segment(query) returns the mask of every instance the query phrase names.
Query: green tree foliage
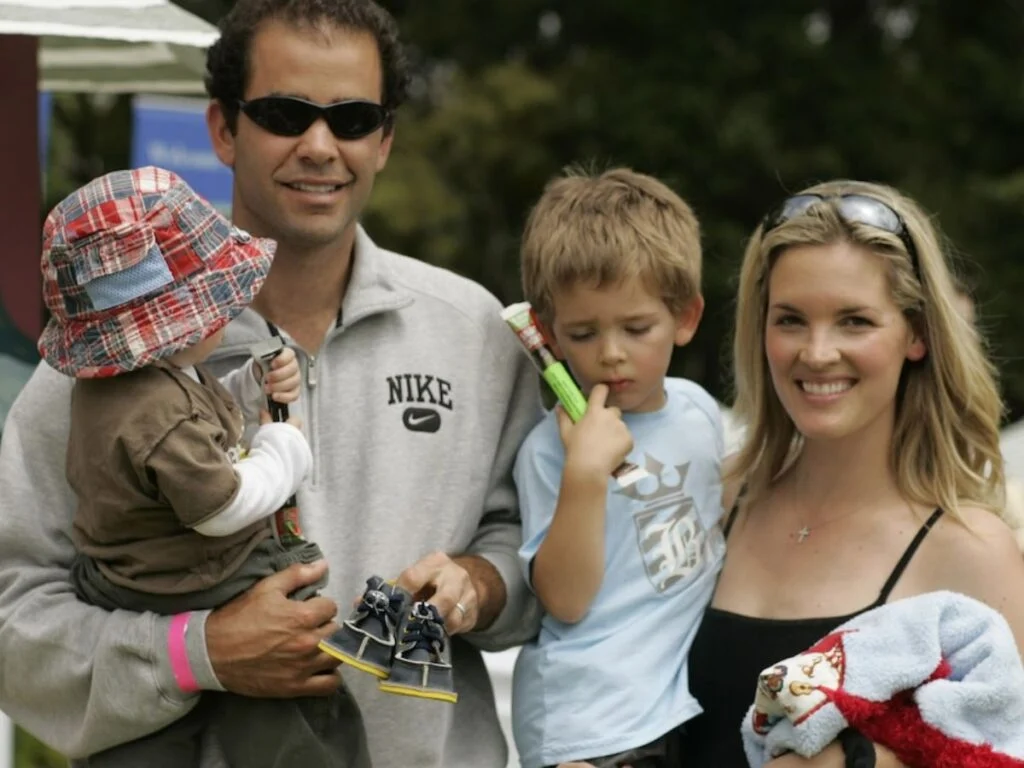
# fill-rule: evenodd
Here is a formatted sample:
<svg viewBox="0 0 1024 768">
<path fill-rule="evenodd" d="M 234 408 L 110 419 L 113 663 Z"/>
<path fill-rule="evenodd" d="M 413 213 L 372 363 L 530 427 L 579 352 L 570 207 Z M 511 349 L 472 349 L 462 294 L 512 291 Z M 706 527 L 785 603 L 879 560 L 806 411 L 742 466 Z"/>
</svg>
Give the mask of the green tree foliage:
<svg viewBox="0 0 1024 768">
<path fill-rule="evenodd" d="M 458 270 L 483 282 L 506 302 L 518 298 L 517 251 L 522 222 L 546 180 L 569 163 L 597 167 L 625 164 L 661 177 L 695 206 L 704 226 L 707 312 L 697 339 L 677 356 L 674 368 L 728 400 L 727 358 L 735 278 L 745 239 L 765 210 L 788 191 L 829 177 L 856 177 L 894 184 L 920 200 L 957 245 L 1004 379 L 1005 393 L 1015 416 L 1024 410 L 1024 367 L 1015 330 L 1024 318 L 1024 306 L 1017 300 L 1024 277 L 1014 258 L 1024 244 L 1024 141 L 1024 0 L 994 0 L 981 6 L 935 0 L 781 0 L 775 3 L 590 0 L 430 0 L 383 0 L 401 24 L 415 64 L 413 99 L 400 116 L 393 160 L 381 177 L 366 220 L 380 243 Z M 52 198 L 127 157 L 127 99 L 101 106 L 78 97 L 61 98 L 56 121 L 71 135 L 70 162 L 51 179 Z M 229 0 L 181 0 L 182 6 L 214 22 L 230 4 Z"/>
<path fill-rule="evenodd" d="M 1007 0 L 983 6 L 923 0 L 902 3 L 865 0 L 695 3 L 676 0 L 486 3 L 469 0 L 435 0 L 430 3 L 390 3 L 418 48 L 421 73 L 430 83 L 438 69 L 456 85 L 450 89 L 425 88 L 420 109 L 402 117 L 398 143 L 437 174 L 470 228 L 460 227 L 456 251 L 426 235 L 437 223 L 426 209 L 423 223 L 410 229 L 411 211 L 395 211 L 396 197 L 379 195 L 374 206 L 375 233 L 390 238 L 392 216 L 401 218 L 401 245 L 428 259 L 441 260 L 475 276 L 510 300 L 518 229 L 543 180 L 567 163 L 626 164 L 662 177 L 695 206 L 705 228 L 707 314 L 700 335 L 678 358 L 676 368 L 727 398 L 725 369 L 735 278 L 745 239 L 772 202 L 807 183 L 832 177 L 857 177 L 894 184 L 920 200 L 967 258 L 960 260 L 976 292 L 1014 412 L 1024 399 L 1024 370 L 1020 363 L 1018 287 L 1024 277 L 1014 258 L 1024 243 L 1024 144 L 1018 139 L 1024 119 L 1024 3 Z M 535 105 L 529 120 L 509 118 L 509 106 Z M 507 89 L 520 82 L 523 94 L 497 93 L 493 86 L 501 77 Z M 386 184 L 404 183 L 394 167 Z"/>
<path fill-rule="evenodd" d="M 15 768 L 65 768 L 68 764 L 67 760 L 54 750 L 50 749 L 25 732 L 19 730 L 16 735 L 15 752 Z"/>
</svg>

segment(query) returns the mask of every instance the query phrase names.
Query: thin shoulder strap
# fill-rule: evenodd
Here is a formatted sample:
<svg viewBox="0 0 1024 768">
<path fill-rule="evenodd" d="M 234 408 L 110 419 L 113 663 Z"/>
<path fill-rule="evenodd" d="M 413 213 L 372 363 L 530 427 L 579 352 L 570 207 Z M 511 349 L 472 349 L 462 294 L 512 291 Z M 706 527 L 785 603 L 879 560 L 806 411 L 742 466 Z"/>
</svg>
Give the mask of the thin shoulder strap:
<svg viewBox="0 0 1024 768">
<path fill-rule="evenodd" d="M 734 504 L 729 513 L 723 528 L 723 535 L 725 539 L 728 539 L 729 534 L 739 510 L 740 503 L 746 491 L 746 484 L 744 483 L 741 487 L 734 502 Z"/>
<path fill-rule="evenodd" d="M 897 583 L 919 547 L 934 525 L 944 513 L 941 508 L 937 508 L 922 526 L 906 549 L 884 585 L 876 602 L 873 607 L 877 607 L 886 603 L 892 590 Z"/>
<path fill-rule="evenodd" d="M 728 539 L 729 534 L 739 509 L 739 502 L 737 501 L 733 506 L 728 515 L 723 531 L 724 538 Z"/>
</svg>

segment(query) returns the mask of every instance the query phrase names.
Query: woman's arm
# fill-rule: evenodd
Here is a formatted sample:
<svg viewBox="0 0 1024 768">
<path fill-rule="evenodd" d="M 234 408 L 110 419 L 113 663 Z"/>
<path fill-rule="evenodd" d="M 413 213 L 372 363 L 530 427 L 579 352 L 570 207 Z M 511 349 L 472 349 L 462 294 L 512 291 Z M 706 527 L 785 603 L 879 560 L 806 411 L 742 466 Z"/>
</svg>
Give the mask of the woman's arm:
<svg viewBox="0 0 1024 768">
<path fill-rule="evenodd" d="M 919 581 L 915 579 L 914 594 L 938 590 L 948 590 L 961 593 L 986 604 L 1003 615 L 1015 635 L 1019 651 L 1024 655 L 1024 575 L 1024 562 L 1013 532 L 1004 521 L 990 511 L 975 507 L 964 507 L 960 510 L 966 526 L 952 519 L 943 519 L 932 533 L 934 540 L 921 548 L 922 561 Z"/>
</svg>

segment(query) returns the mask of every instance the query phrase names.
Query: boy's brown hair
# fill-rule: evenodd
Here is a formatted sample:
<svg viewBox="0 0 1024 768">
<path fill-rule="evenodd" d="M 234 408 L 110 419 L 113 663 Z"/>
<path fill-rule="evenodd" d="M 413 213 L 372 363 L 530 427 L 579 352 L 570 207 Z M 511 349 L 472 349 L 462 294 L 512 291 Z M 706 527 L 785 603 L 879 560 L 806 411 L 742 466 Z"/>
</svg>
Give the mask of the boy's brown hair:
<svg viewBox="0 0 1024 768">
<path fill-rule="evenodd" d="M 661 297 L 672 313 L 680 313 L 700 292 L 702 259 L 699 225 L 691 207 L 661 181 L 626 168 L 615 168 L 596 174 L 574 166 L 548 184 L 528 217 L 521 248 L 521 264 L 524 295 L 543 322 L 550 323 L 554 318 L 553 295 L 578 283 L 606 286 L 637 277 L 653 294 Z"/>
</svg>

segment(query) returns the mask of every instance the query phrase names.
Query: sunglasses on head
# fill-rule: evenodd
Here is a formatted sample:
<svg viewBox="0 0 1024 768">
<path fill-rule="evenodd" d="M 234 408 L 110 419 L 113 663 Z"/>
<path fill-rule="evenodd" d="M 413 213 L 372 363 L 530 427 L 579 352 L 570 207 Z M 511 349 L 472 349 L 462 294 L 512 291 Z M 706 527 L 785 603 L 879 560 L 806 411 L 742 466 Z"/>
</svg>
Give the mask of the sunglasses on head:
<svg viewBox="0 0 1024 768">
<path fill-rule="evenodd" d="M 350 140 L 362 138 L 381 128 L 390 116 L 390 112 L 382 105 L 367 100 L 346 100 L 326 105 L 322 105 L 300 98 L 288 96 L 268 96 L 247 101 L 241 100 L 237 103 L 241 111 L 255 124 L 268 132 L 279 136 L 294 137 L 304 134 L 318 119 L 323 118 L 336 138 Z"/>
<path fill-rule="evenodd" d="M 860 194 L 848 194 L 825 196 L 813 193 L 795 195 L 786 199 L 771 213 L 764 220 L 763 234 L 766 234 L 784 223 L 802 215 L 821 202 L 828 201 L 835 205 L 841 217 L 848 222 L 860 223 L 898 236 L 909 254 L 915 273 L 918 269 L 918 257 L 916 248 L 903 219 L 895 210 L 885 203 L 875 198 Z"/>
</svg>

